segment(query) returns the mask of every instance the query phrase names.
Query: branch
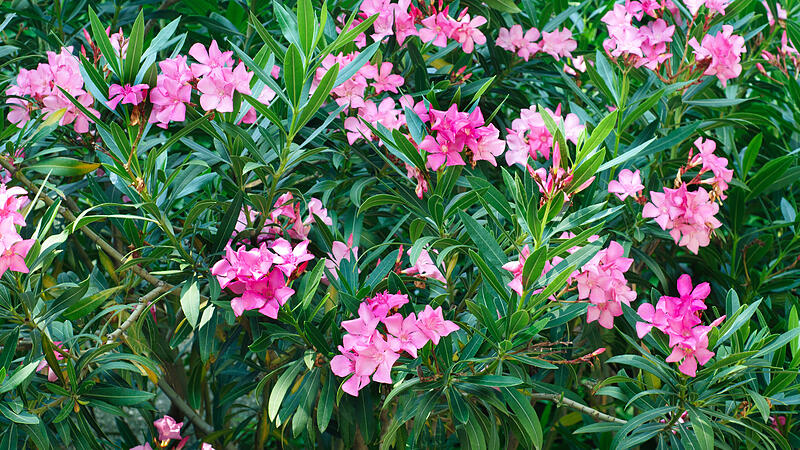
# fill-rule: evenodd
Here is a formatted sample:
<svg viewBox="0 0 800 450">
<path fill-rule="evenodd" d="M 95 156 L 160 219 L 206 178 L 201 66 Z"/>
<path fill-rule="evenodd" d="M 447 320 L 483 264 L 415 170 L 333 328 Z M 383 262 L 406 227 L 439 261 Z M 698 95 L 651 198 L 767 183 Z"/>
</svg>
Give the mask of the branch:
<svg viewBox="0 0 800 450">
<path fill-rule="evenodd" d="M 556 404 L 565 406 L 579 411 L 590 416 L 596 420 L 623 424 L 627 424 L 627 421 L 606 414 L 572 400 L 565 398 L 561 395 L 555 394 L 537 393 L 533 393 L 530 398 L 537 400 L 549 400 L 555 402 Z"/>
<path fill-rule="evenodd" d="M 193 424 L 206 435 L 211 433 L 214 431 L 213 427 L 202 419 L 173 389 L 163 378 L 160 378 L 157 384 L 160 389 L 169 397 L 173 404 L 180 409 Z"/>
<path fill-rule="evenodd" d="M 106 343 L 116 340 L 121 335 L 130 327 L 147 308 L 151 302 L 163 293 L 167 292 L 171 287 L 165 283 L 160 281 L 154 289 L 141 297 L 137 306 L 127 319 L 121 324 L 119 328 L 114 331 L 107 336 Z"/>
</svg>

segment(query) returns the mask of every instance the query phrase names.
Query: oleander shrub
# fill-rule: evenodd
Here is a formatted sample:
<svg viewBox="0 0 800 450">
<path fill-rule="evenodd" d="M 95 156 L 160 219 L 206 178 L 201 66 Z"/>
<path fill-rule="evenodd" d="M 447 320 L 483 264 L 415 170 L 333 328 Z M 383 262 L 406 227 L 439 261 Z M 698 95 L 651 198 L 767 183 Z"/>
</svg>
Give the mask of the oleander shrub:
<svg viewBox="0 0 800 450">
<path fill-rule="evenodd" d="M 3 98 L 0 148 L 0 448 L 379 448 L 559 449 L 584 448 L 799 449 L 795 412 L 800 402 L 800 267 L 800 163 L 800 53 L 800 2 L 737 0 L 505 0 L 77 1 L 10 0 L 0 5 L 0 88 Z"/>
</svg>

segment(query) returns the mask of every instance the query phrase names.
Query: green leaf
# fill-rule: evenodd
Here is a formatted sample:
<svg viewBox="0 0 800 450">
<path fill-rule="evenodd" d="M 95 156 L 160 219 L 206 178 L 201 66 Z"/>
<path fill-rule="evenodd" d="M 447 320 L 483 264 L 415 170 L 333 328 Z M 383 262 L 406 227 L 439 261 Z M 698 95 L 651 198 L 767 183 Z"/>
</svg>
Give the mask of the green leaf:
<svg viewBox="0 0 800 450">
<path fill-rule="evenodd" d="M 144 27 L 143 10 L 140 10 L 139 14 L 134 22 L 129 39 L 124 61 L 124 65 L 122 81 L 127 84 L 135 84 L 135 78 L 137 73 L 140 68 L 140 60 L 143 50 L 144 36 L 145 32 Z"/>
<path fill-rule="evenodd" d="M 104 27 L 93 9 L 90 7 L 88 11 L 91 25 L 93 39 L 99 49 L 105 58 L 111 71 L 119 77 L 121 74 L 119 60 L 110 42 L 109 36 L 107 35 Z"/>
<path fill-rule="evenodd" d="M 54 157 L 48 159 L 42 160 L 28 167 L 32 171 L 45 174 L 50 174 L 56 176 L 67 176 L 67 177 L 84 175 L 97 169 L 101 165 L 98 163 L 91 163 L 78 160 L 74 158 L 66 157 Z"/>
<path fill-rule="evenodd" d="M 578 163 L 583 159 L 583 155 L 588 155 L 604 141 L 614 128 L 616 124 L 618 113 L 616 110 L 615 111 L 603 118 L 585 142 L 581 150 L 581 154 L 576 159 Z"/>
<path fill-rule="evenodd" d="M 469 417 L 469 410 L 468 403 L 456 389 L 449 389 L 446 391 L 449 405 L 454 418 L 461 424 L 465 424 Z"/>
<path fill-rule="evenodd" d="M 747 183 L 747 185 L 750 191 L 745 198 L 745 202 L 757 197 L 769 187 L 791 167 L 794 159 L 793 155 L 785 155 L 771 160 L 760 169 L 753 176 Z"/>
<path fill-rule="evenodd" d="M 334 382 L 333 375 L 329 374 L 327 380 L 323 384 L 318 405 L 317 406 L 317 423 L 319 431 L 323 432 L 326 430 L 332 416 L 335 402 L 335 396 L 337 388 L 337 384 Z"/>
<path fill-rule="evenodd" d="M 510 387 L 522 384 L 522 380 L 516 377 L 500 375 L 476 375 L 474 376 L 466 376 L 457 378 L 459 382 L 483 386 L 498 387 Z"/>
<path fill-rule="evenodd" d="M 83 317 L 94 311 L 98 307 L 109 298 L 121 290 L 125 288 L 125 286 L 117 286 L 103 290 L 85 298 L 69 306 L 61 316 L 69 320 L 75 320 Z"/>
<path fill-rule="evenodd" d="M 150 400 L 155 397 L 155 393 L 140 391 L 135 389 L 123 387 L 110 386 L 108 387 L 94 387 L 84 395 L 88 397 L 97 399 L 118 406 L 133 406 Z"/>
<path fill-rule="evenodd" d="M 18 368 L 7 378 L 0 383 L 0 394 L 7 392 L 15 388 L 28 378 L 35 370 L 39 363 L 39 361 L 34 361 Z"/>
<path fill-rule="evenodd" d="M 268 402 L 268 413 L 270 421 L 274 421 L 278 413 L 284 398 L 288 390 L 292 385 L 299 372 L 304 365 L 300 359 L 290 364 L 284 373 L 278 378 L 270 394 Z"/>
<path fill-rule="evenodd" d="M 487 231 L 486 227 L 481 225 L 471 216 L 459 210 L 459 215 L 465 227 L 466 234 L 476 246 L 479 252 L 490 266 L 498 268 L 507 262 L 507 257 L 504 252 L 497 243 L 497 240 Z"/>
<path fill-rule="evenodd" d="M 194 328 L 196 327 L 199 316 L 200 295 L 196 279 L 191 279 L 184 283 L 183 288 L 181 292 L 180 299 L 181 308 L 189 324 Z"/>
<path fill-rule="evenodd" d="M 747 175 L 755 162 L 762 145 L 763 137 L 763 133 L 759 133 L 750 141 L 743 155 L 742 164 L 742 169 L 741 178 L 743 182 L 746 179 Z"/>
<path fill-rule="evenodd" d="M 514 414 L 514 418 L 518 421 L 522 429 L 526 434 L 528 439 L 536 449 L 541 449 L 543 442 L 543 434 L 538 417 L 528 398 L 516 389 L 500 388 L 506 402 Z"/>
<path fill-rule="evenodd" d="M 237 191 L 228 208 L 222 218 L 219 224 L 217 233 L 214 238 L 211 254 L 216 253 L 221 251 L 229 240 L 234 230 L 240 212 L 242 208 L 243 199 L 243 195 L 241 191 Z"/>
<path fill-rule="evenodd" d="M 513 0 L 484 0 L 485 4 L 490 7 L 501 12 L 515 14 L 521 12 Z"/>
<path fill-rule="evenodd" d="M 310 0 L 299 0 L 297 4 L 297 8 L 299 40 L 304 53 L 307 57 L 310 57 L 317 25 L 314 10 Z"/>
<path fill-rule="evenodd" d="M 334 84 L 334 88 L 342 84 L 356 74 L 372 57 L 378 49 L 381 42 L 377 41 L 372 44 L 363 50 L 349 63 L 345 67 L 341 69 Z"/>
<path fill-rule="evenodd" d="M 39 418 L 35 415 L 23 410 L 18 413 L 9 408 L 4 404 L 0 403 L 0 413 L 7 418 L 13 422 L 23 424 L 39 424 Z"/>
<path fill-rule="evenodd" d="M 284 81 L 286 85 L 287 94 L 291 103 L 295 108 L 299 107 L 300 97 L 305 79 L 305 70 L 300 52 L 294 44 L 289 46 L 286 55 L 284 69 Z"/>
<path fill-rule="evenodd" d="M 303 127 L 317 112 L 321 106 L 329 97 L 329 95 L 339 71 L 338 62 L 326 72 L 310 99 L 306 102 L 301 111 L 292 131 L 295 132 Z"/>
<path fill-rule="evenodd" d="M 622 123 L 621 130 L 627 130 L 631 124 L 658 103 L 658 102 L 663 96 L 667 88 L 662 88 L 640 103 L 631 111 L 627 114 L 625 116 Z"/>
<path fill-rule="evenodd" d="M 298 23 L 296 17 L 290 12 L 285 9 L 278 0 L 273 0 L 273 7 L 276 18 L 279 24 L 284 36 L 290 43 L 296 47 L 301 47 L 300 38 L 298 31 Z"/>
<path fill-rule="evenodd" d="M 695 433 L 696 438 L 699 443 L 702 450 L 714 450 L 714 433 L 711 422 L 709 421 L 708 417 L 699 410 L 695 408 L 690 408 L 689 413 L 690 422 Z"/>
<path fill-rule="evenodd" d="M 378 194 L 370 197 L 359 207 L 358 214 L 361 215 L 366 211 L 372 208 L 383 205 L 392 204 L 399 205 L 404 203 L 402 199 L 396 195 L 388 194 Z"/>
<path fill-rule="evenodd" d="M 322 276 L 324 272 L 325 263 L 325 259 L 321 259 L 316 265 L 310 274 L 306 278 L 306 285 L 301 304 L 303 309 L 307 308 L 311 301 L 319 285 Z"/>
</svg>

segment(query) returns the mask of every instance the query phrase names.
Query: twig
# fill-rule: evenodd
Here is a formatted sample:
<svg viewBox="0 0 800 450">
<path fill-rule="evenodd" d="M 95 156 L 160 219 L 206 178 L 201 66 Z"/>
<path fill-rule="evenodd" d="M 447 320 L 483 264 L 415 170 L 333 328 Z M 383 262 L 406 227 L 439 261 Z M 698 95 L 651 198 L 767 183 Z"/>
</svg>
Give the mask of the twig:
<svg viewBox="0 0 800 450">
<path fill-rule="evenodd" d="M 139 299 L 139 303 L 127 319 L 114 331 L 107 336 L 106 343 L 112 342 L 125 332 L 126 329 L 130 327 L 147 308 L 149 304 L 161 294 L 167 292 L 170 288 L 165 282 L 159 282 L 159 284 L 152 290 Z"/>
<path fill-rule="evenodd" d="M 211 433 L 214 431 L 213 427 L 202 419 L 173 389 L 163 378 L 160 378 L 157 384 L 160 389 L 167 395 L 175 406 L 179 408 L 194 425 L 206 435 Z"/>
<path fill-rule="evenodd" d="M 531 398 L 537 400 L 549 400 L 561 405 L 577 410 L 590 416 L 596 420 L 623 424 L 627 424 L 627 421 L 606 414 L 572 400 L 565 398 L 562 396 L 557 394 L 537 393 L 531 394 Z"/>
</svg>

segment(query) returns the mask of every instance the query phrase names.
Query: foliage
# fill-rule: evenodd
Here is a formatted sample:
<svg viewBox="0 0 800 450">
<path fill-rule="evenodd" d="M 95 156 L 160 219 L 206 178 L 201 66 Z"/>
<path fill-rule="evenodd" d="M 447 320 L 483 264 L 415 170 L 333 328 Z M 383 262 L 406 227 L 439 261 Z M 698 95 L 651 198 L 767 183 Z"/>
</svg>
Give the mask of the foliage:
<svg viewBox="0 0 800 450">
<path fill-rule="evenodd" d="M 2 4 L 0 83 L 3 93 L 0 213 L 0 447 L 9 448 L 243 447 L 429 448 L 799 448 L 794 411 L 798 404 L 800 243 L 798 235 L 800 92 L 796 43 L 800 43 L 800 2 L 703 1 L 665 2 L 458 0 L 454 2 L 298 1 L 36 2 L 16 0 Z M 657 325 L 659 305 L 692 303 Z M 658 19 L 675 28 L 643 42 L 640 33 L 655 33 Z M 410 320 L 403 337 L 388 316 Z"/>
</svg>

